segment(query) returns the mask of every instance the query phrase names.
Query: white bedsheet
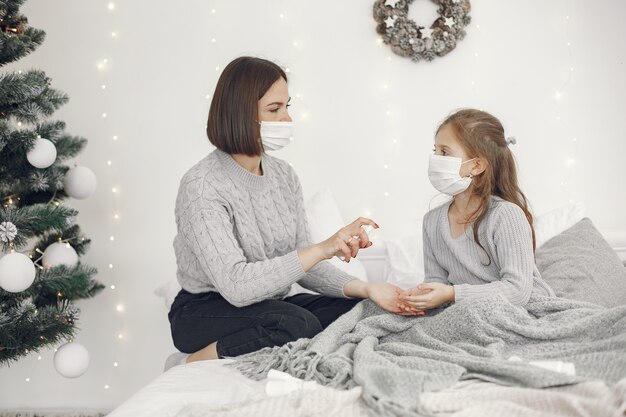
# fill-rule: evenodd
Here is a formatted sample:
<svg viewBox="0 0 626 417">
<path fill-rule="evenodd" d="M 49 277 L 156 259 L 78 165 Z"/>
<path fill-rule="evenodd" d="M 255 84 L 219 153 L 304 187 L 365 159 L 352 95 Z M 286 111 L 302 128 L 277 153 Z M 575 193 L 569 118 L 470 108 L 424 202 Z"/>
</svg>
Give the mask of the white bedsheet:
<svg viewBox="0 0 626 417">
<path fill-rule="evenodd" d="M 110 413 L 109 417 L 170 417 L 175 415 L 184 407 L 190 404 L 204 404 L 212 406 L 220 406 L 265 397 L 265 381 L 253 381 L 243 376 L 237 371 L 222 365 L 233 360 L 219 360 L 194 362 L 174 367 L 162 374 Z"/>
<path fill-rule="evenodd" d="M 255 417 L 274 417 L 278 415 L 277 410 L 286 411 L 297 400 L 299 412 L 292 416 L 308 415 L 303 408 L 306 402 L 300 402 L 304 396 L 310 396 L 313 403 L 319 406 L 328 403 L 337 402 L 347 414 L 336 414 L 366 417 L 367 413 L 358 400 L 358 392 L 324 390 L 300 390 L 284 396 L 270 397 L 266 394 L 266 380 L 254 381 L 245 377 L 236 370 L 223 366 L 231 360 L 217 360 L 192 363 L 174 367 L 161 375 L 110 413 L 109 417 L 192 417 L 210 415 L 219 415 L 233 417 L 248 416 L 253 408 Z M 424 394 L 423 402 L 437 417 L 500 417 L 504 415 L 519 417 L 573 417 L 616 417 L 626 415 L 626 378 L 612 387 L 607 387 L 602 381 L 589 381 L 575 385 L 541 390 L 516 387 L 506 387 L 491 383 L 474 380 L 462 381 L 445 390 Z M 321 406 L 319 410 L 326 417 L 335 415 Z"/>
</svg>

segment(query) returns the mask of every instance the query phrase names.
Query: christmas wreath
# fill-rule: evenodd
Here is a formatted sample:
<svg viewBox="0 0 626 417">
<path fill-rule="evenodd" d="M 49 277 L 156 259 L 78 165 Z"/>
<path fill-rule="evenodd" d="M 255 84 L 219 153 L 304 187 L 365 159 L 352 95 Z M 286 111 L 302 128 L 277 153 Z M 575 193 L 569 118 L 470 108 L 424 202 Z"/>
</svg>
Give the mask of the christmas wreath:
<svg viewBox="0 0 626 417">
<path fill-rule="evenodd" d="M 465 27 L 472 21 L 468 14 L 471 8 L 469 0 L 431 0 L 439 6 L 438 12 L 439 16 L 428 28 L 417 25 L 415 21 L 408 17 L 409 6 L 414 0 L 377 0 L 374 4 L 374 18 L 378 24 L 377 31 L 382 37 L 383 42 L 389 45 L 394 53 L 403 57 L 407 57 L 416 62 L 423 60 L 431 61 L 437 56 L 442 57 L 454 49 L 457 43 L 466 36 Z"/>
</svg>

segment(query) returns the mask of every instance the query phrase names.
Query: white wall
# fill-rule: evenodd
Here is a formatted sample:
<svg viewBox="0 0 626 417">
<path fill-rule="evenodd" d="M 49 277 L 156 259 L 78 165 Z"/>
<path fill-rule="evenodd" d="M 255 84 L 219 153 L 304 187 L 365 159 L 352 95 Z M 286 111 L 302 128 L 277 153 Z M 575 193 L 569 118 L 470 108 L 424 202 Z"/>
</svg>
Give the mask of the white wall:
<svg viewBox="0 0 626 417">
<path fill-rule="evenodd" d="M 89 145 L 77 161 L 94 169 L 99 179 L 99 191 L 92 199 L 74 203 L 81 212 L 78 220 L 94 244 L 84 260 L 100 269 L 99 279 L 109 287 L 99 297 L 79 303 L 83 311 L 77 340 L 90 350 L 92 362 L 88 373 L 75 380 L 64 379 L 53 370 L 51 350 L 35 354 L 0 371 L 0 409 L 29 407 L 112 408 L 160 373 L 166 355 L 172 350 L 165 308 L 152 293 L 153 287 L 175 277 L 175 260 L 171 244 L 175 231 L 173 208 L 179 180 L 186 169 L 212 150 L 203 132 L 210 99 L 220 69 L 236 56 L 247 54 L 270 58 L 290 69 L 293 116 L 297 124 L 297 137 L 291 146 L 277 154 L 291 162 L 299 174 L 307 196 L 324 187 L 331 187 L 347 220 L 368 213 L 383 227 L 382 236 L 397 236 L 413 229 L 435 194 L 426 177 L 426 163 L 437 123 L 454 108 L 468 106 L 489 110 L 502 119 L 508 134 L 518 137 L 513 149 L 519 162 L 521 183 L 537 214 L 575 200 L 586 203 L 590 217 L 601 229 L 626 228 L 626 188 L 623 181 L 626 138 L 625 24 L 626 3 L 614 1 L 473 1 L 472 22 L 466 39 L 444 59 L 417 64 L 393 55 L 387 46 L 377 44 L 371 1 L 201 0 L 185 1 L 183 9 L 171 2 L 139 0 L 115 2 L 115 11 L 108 10 L 108 1 L 30 0 L 23 8 L 32 25 L 47 30 L 47 40 L 39 50 L 10 68 L 41 67 L 53 80 L 53 85 L 69 94 L 72 100 L 54 116 L 67 122 L 69 132 L 89 138 Z M 433 16 L 433 8 L 424 0 L 415 0 L 412 16 Z M 564 90 L 561 100 L 554 99 L 558 89 Z M 101 70 L 96 65 L 106 58 L 107 62 Z"/>
</svg>

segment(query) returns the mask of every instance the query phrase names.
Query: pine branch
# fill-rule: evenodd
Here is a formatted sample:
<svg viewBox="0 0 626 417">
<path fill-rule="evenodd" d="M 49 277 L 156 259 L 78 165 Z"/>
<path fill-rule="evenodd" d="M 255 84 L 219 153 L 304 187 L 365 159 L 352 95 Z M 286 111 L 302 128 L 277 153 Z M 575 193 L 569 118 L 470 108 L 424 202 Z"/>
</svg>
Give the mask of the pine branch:
<svg viewBox="0 0 626 417">
<path fill-rule="evenodd" d="M 50 231 L 43 236 L 37 243 L 35 247 L 44 250 L 50 245 L 60 240 L 69 242 L 72 247 L 76 251 L 78 255 L 82 255 L 86 253 L 91 242 L 91 240 L 85 237 L 82 233 L 79 225 L 74 224 L 68 228 L 61 230 Z M 57 206 L 61 208 L 61 205 Z"/>
<path fill-rule="evenodd" d="M 55 143 L 57 151 L 57 162 L 61 162 L 74 157 L 80 153 L 86 147 L 87 143 L 87 139 L 79 136 L 63 135 Z"/>
<path fill-rule="evenodd" d="M 104 285 L 94 279 L 93 276 L 97 273 L 97 269 L 87 265 L 79 264 L 73 267 L 68 267 L 63 265 L 48 269 L 40 270 L 39 275 L 39 282 L 33 290 L 38 289 L 32 296 L 36 305 L 47 305 L 56 301 L 59 295 L 64 299 L 73 301 L 81 299 L 92 298 L 104 289 Z"/>
<path fill-rule="evenodd" d="M 37 307 L 32 303 L 25 301 L 15 308 L 0 311 L 0 365 L 8 364 L 21 358 L 46 346 L 52 347 L 58 345 L 61 341 L 68 340 L 73 337 L 77 329 L 76 324 L 80 310 L 68 303 L 61 303 L 51 306 Z"/>
<path fill-rule="evenodd" d="M 63 299 L 72 301 L 83 299 L 92 298 L 104 289 L 104 285 L 94 279 L 97 269 L 80 263 L 72 267 L 62 265 L 47 269 L 38 269 L 37 274 L 33 283 L 29 288 L 19 293 L 10 293 L 0 289 L 0 311 L 6 311 L 15 307 L 26 300 L 30 300 L 38 307 L 53 305 L 57 302 L 60 293 Z"/>
<path fill-rule="evenodd" d="M 61 121 L 48 121 L 41 123 L 30 129 L 13 130 L 8 122 L 0 120 L 0 197 L 5 197 L 9 195 L 19 195 L 24 203 L 33 204 L 47 202 L 54 196 L 60 201 L 66 198 L 63 188 L 63 179 L 69 167 L 59 164 L 62 162 L 79 154 L 85 147 L 88 139 L 64 133 L 65 123 Z M 57 157 L 55 162 L 51 167 L 44 169 L 38 169 L 29 164 L 26 158 L 26 154 L 34 145 L 37 135 L 47 139 L 55 144 L 57 151 Z"/>
<path fill-rule="evenodd" d="M 67 95 L 50 87 L 50 80 L 43 71 L 37 70 L 30 70 L 24 73 L 8 73 L 0 76 L 0 118 L 7 118 L 11 116 L 19 121 L 27 123 L 35 123 L 44 117 L 50 116 L 53 112 L 69 100 Z"/>
<path fill-rule="evenodd" d="M 17 227 L 17 234 L 12 242 L 17 249 L 21 248 L 27 244 L 28 239 L 47 233 L 59 235 L 66 228 L 68 224 L 78 213 L 75 209 L 64 205 L 38 204 L 16 208 L 4 208 L 0 209 L 0 222 L 11 222 Z M 6 251 L 9 247 L 9 242 L 3 242 L 3 249 Z"/>
<path fill-rule="evenodd" d="M 8 63 L 16 61 L 32 52 L 45 41 L 45 31 L 28 26 L 27 18 L 18 11 L 24 1 L 8 0 L 0 1 L 0 66 L 4 66 Z"/>
</svg>

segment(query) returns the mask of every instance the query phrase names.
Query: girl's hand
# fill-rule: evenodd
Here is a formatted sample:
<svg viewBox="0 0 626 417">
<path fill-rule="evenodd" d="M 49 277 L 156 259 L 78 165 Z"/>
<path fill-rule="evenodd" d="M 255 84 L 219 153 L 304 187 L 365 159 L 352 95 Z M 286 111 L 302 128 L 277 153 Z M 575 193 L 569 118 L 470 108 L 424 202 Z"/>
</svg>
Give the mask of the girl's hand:
<svg viewBox="0 0 626 417">
<path fill-rule="evenodd" d="M 349 263 L 350 259 L 356 257 L 359 249 L 370 247 L 372 244 L 369 240 L 367 233 L 363 230 L 363 226 L 369 225 L 377 229 L 380 227 L 371 219 L 361 217 L 350 224 L 344 227 L 328 239 L 318 244 L 325 259 L 330 259 L 339 253 L 345 257 L 345 262 Z"/>
<path fill-rule="evenodd" d="M 425 283 L 418 285 L 415 289 L 411 289 L 403 292 L 399 297 L 400 301 L 410 306 L 415 311 L 434 309 L 447 302 L 453 302 L 455 298 L 454 287 L 450 285 L 432 282 L 433 283 Z"/>
</svg>

